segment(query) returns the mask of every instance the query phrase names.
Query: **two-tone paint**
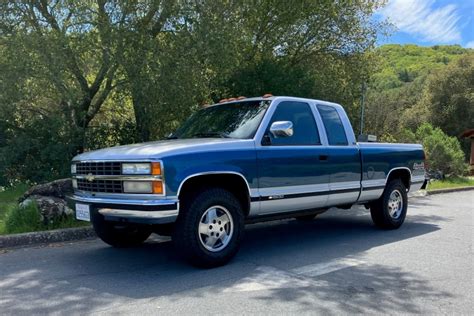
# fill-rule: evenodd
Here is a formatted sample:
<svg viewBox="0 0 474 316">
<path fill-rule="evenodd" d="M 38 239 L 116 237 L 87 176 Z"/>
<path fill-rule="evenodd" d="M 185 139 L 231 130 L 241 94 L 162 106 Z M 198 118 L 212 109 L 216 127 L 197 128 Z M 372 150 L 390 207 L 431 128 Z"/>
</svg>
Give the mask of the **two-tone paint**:
<svg viewBox="0 0 474 316">
<path fill-rule="evenodd" d="M 213 174 L 233 175 L 245 180 L 250 202 L 249 218 L 273 214 L 334 206 L 369 202 L 380 197 L 391 173 L 397 170 L 407 173 L 411 190 L 418 190 L 424 182 L 424 155 L 421 145 L 366 143 L 357 143 L 349 120 L 341 105 L 323 101 L 290 97 L 272 97 L 270 105 L 253 139 L 203 138 L 169 140 L 121 146 L 85 153 L 74 158 L 74 161 L 109 160 L 130 161 L 162 161 L 166 196 L 109 194 L 76 191 L 74 200 L 105 207 L 102 214 L 112 217 L 125 217 L 147 221 L 154 217 L 155 222 L 167 222 L 175 220 L 179 212 L 179 199 L 184 184 L 190 179 Z M 318 130 L 321 144 L 308 146 L 282 146 L 262 145 L 262 139 L 268 128 L 273 114 L 279 103 L 285 101 L 305 102 L 311 107 Z M 331 106 L 336 109 L 344 126 L 348 144 L 343 146 L 329 146 L 328 140 L 322 119 L 317 108 L 319 104 Z M 160 206 L 154 211 L 150 210 L 145 217 L 141 206 Z M 165 216 L 165 221 L 159 216 L 162 211 L 172 212 L 173 216 Z M 252 98 L 251 100 L 264 100 L 261 98 Z M 131 209 L 133 205 L 138 211 Z"/>
</svg>

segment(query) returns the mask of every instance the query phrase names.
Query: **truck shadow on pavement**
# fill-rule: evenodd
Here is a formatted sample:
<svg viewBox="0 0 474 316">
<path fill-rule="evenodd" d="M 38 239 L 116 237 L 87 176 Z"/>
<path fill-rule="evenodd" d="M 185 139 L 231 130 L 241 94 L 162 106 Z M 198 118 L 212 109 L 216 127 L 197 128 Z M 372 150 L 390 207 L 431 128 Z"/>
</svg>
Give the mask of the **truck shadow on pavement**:
<svg viewBox="0 0 474 316">
<path fill-rule="evenodd" d="M 420 312 L 412 301 L 416 298 L 431 301 L 450 294 L 432 288 L 427 280 L 400 267 L 361 263 L 335 272 L 314 277 L 293 274 L 294 269 L 304 266 L 336 261 L 345 258 L 359 258 L 369 250 L 382 245 L 389 246 L 405 240 L 438 231 L 438 222 L 450 219 L 442 216 L 409 215 L 405 224 L 397 231 L 380 231 L 373 226 L 367 211 L 361 208 L 350 210 L 333 210 L 308 223 L 289 220 L 251 225 L 247 227 L 241 250 L 235 259 L 226 266 L 209 270 L 196 269 L 179 260 L 177 252 L 170 242 L 149 241 L 142 246 L 134 249 L 113 249 L 98 241 L 82 242 L 55 248 L 19 250 L 0 256 L 2 268 L 0 272 L 0 308 L 8 314 L 67 312 L 82 314 L 94 311 L 105 311 L 129 304 L 150 304 L 154 302 L 161 305 L 180 303 L 185 296 L 197 299 L 228 294 L 243 301 L 264 304 L 279 304 L 290 301 L 303 311 L 330 312 L 331 307 L 347 313 L 369 311 L 380 313 L 407 313 Z M 267 286 L 263 278 L 263 291 L 256 290 L 250 286 L 237 286 L 243 283 L 261 279 L 262 271 L 282 276 L 283 282 Z M 15 263 L 22 251 L 28 251 L 28 261 Z M 324 306 L 316 303 L 324 300 Z M 227 313 L 238 312 L 229 309 Z"/>
</svg>

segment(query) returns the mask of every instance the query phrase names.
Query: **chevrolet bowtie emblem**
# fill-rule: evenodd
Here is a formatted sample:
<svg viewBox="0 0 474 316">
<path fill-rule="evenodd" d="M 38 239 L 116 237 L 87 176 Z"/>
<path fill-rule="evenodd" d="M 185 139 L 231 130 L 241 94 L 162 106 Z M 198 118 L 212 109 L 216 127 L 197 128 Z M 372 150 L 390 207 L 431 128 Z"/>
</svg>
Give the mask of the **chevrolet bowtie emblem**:
<svg viewBox="0 0 474 316">
<path fill-rule="evenodd" d="M 91 173 L 90 173 L 85 176 L 87 177 L 85 177 L 87 181 L 92 182 L 96 179 L 95 178 L 93 174 Z"/>
</svg>

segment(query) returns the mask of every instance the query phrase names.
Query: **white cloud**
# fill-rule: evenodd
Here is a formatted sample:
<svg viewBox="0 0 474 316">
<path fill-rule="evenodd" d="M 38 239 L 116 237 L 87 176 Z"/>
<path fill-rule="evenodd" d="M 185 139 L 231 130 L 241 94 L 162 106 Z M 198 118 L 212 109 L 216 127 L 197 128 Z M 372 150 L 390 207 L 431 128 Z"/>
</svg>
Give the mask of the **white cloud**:
<svg viewBox="0 0 474 316">
<path fill-rule="evenodd" d="M 467 48 L 474 48 L 474 41 L 470 41 L 466 43 L 465 46 Z"/>
<path fill-rule="evenodd" d="M 460 17 L 456 5 L 451 4 L 436 8 L 433 7 L 434 0 L 390 0 L 387 5 L 378 12 L 384 17 L 387 18 L 401 31 L 408 33 L 421 39 L 422 41 L 444 43 L 461 41 L 461 32 L 458 24 Z"/>
</svg>

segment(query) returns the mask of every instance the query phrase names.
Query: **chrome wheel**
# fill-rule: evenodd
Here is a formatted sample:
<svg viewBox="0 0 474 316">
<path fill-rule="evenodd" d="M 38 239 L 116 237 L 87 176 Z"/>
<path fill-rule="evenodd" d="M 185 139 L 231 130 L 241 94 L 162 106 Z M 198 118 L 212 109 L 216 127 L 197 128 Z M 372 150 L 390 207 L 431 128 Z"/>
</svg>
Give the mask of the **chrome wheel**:
<svg viewBox="0 0 474 316">
<path fill-rule="evenodd" d="M 398 190 L 394 190 L 390 195 L 388 202 L 388 209 L 390 216 L 394 219 L 398 219 L 400 216 L 402 212 L 403 208 L 403 197 L 400 191 Z"/>
<path fill-rule="evenodd" d="M 198 232 L 200 242 L 205 249 L 212 252 L 217 252 L 225 248 L 229 243 L 232 237 L 234 226 L 232 217 L 229 211 L 224 206 L 217 205 L 209 208 L 204 212 L 200 220 Z"/>
</svg>

